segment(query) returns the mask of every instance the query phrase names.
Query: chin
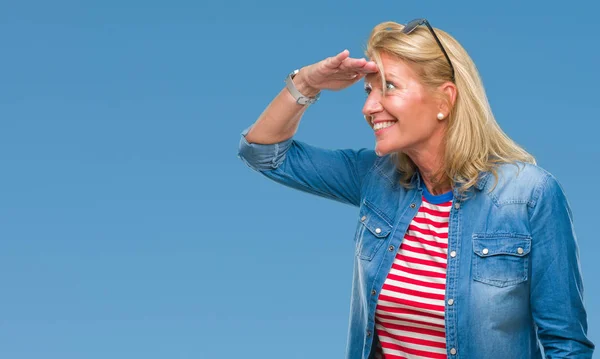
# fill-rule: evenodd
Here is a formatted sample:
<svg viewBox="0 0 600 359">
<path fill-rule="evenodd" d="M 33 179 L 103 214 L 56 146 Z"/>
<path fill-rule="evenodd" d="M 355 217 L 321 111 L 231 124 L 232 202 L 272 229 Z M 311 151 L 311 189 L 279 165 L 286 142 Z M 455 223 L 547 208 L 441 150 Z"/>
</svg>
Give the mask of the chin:
<svg viewBox="0 0 600 359">
<path fill-rule="evenodd" d="M 391 146 L 387 144 L 379 142 L 377 142 L 375 146 L 375 150 L 378 156 L 382 157 L 393 153 L 401 152 L 403 147 L 401 146 Z"/>
<path fill-rule="evenodd" d="M 382 157 L 392 153 L 398 152 L 398 150 L 390 148 L 386 146 L 375 145 L 375 151 L 378 156 Z"/>
</svg>

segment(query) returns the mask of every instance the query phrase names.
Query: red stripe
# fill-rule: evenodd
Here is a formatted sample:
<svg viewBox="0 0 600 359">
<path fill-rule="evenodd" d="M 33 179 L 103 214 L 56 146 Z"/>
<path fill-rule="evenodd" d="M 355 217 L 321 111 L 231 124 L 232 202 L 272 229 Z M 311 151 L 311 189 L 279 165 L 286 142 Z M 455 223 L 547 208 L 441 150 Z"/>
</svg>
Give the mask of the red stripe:
<svg viewBox="0 0 600 359">
<path fill-rule="evenodd" d="M 386 328 L 414 333 L 417 333 L 432 336 L 438 337 L 445 338 L 445 332 L 443 331 L 434 330 L 430 329 L 411 326 L 403 325 L 387 322 L 377 322 Z"/>
<path fill-rule="evenodd" d="M 380 310 L 392 313 L 407 315 L 412 315 L 432 318 L 442 320 L 444 320 L 444 315 L 443 315 L 420 311 L 404 308 L 394 307 L 383 305 L 378 305 L 376 310 Z"/>
<path fill-rule="evenodd" d="M 385 283 L 382 289 L 388 290 L 396 293 L 409 295 L 419 297 L 437 300 L 445 300 L 445 294 L 438 294 L 413 290 L 392 285 L 393 284 Z"/>
<path fill-rule="evenodd" d="M 405 234 L 404 238 L 412 241 L 421 243 L 440 248 L 447 249 L 448 247 L 447 243 L 439 242 L 425 239 L 421 237 L 418 237 L 413 235 Z"/>
<path fill-rule="evenodd" d="M 447 260 L 447 254 L 433 251 L 427 249 L 422 247 L 417 247 L 411 246 L 405 243 L 401 243 L 401 250 L 404 250 L 416 253 L 424 254 L 433 257 L 443 258 L 441 259 Z"/>
<path fill-rule="evenodd" d="M 407 359 L 407 358 L 403 356 L 399 356 L 394 354 L 381 354 L 385 356 L 381 357 L 384 359 Z"/>
<path fill-rule="evenodd" d="M 428 358 L 437 359 L 445 359 L 447 358 L 446 354 L 441 354 L 420 350 L 408 348 L 395 344 L 385 342 L 381 342 L 382 347 L 384 348 L 401 351 L 410 354 L 423 356 Z"/>
<path fill-rule="evenodd" d="M 419 259 L 421 258 L 415 258 L 404 255 L 397 254 L 396 257 L 398 260 L 402 260 L 409 263 L 413 263 L 420 264 L 433 267 L 441 268 L 445 269 L 447 267 L 447 263 L 444 262 L 442 263 L 429 260 Z"/>
<path fill-rule="evenodd" d="M 407 322 L 420 325 L 424 325 L 426 326 L 439 328 L 445 330 L 445 325 L 422 321 L 412 319 L 408 319 L 404 317 L 400 318 L 397 316 L 395 316 L 377 313 L 377 318 L 387 319 L 392 320 L 404 322 Z M 378 323 L 381 323 L 381 320 L 377 320 Z"/>
<path fill-rule="evenodd" d="M 443 313 L 445 308 L 443 306 L 435 305 L 408 300 L 385 295 L 379 295 L 379 299 L 391 302 L 395 304 L 402 305 L 408 307 L 420 308 L 435 312 L 433 311 Z M 443 315 L 440 316 L 443 318 Z"/>
<path fill-rule="evenodd" d="M 429 288 L 445 290 L 446 286 L 445 283 L 434 283 L 426 282 L 398 275 L 397 275 L 390 273 L 388 276 L 389 279 L 397 281 L 411 284 Z"/>
<path fill-rule="evenodd" d="M 436 216 L 437 217 L 449 218 L 449 211 L 440 211 L 428 208 L 424 206 L 421 206 L 418 212 L 425 213 Z"/>
<path fill-rule="evenodd" d="M 440 273 L 436 272 L 417 269 L 411 268 L 394 263 L 392 266 L 394 269 L 408 273 L 421 276 L 439 278 L 446 278 L 446 274 L 444 273 Z"/>
<path fill-rule="evenodd" d="M 448 228 L 448 223 L 446 222 L 440 222 L 434 221 L 428 218 L 417 217 L 413 217 L 413 222 L 429 225 L 433 226 L 437 228 Z"/>
<path fill-rule="evenodd" d="M 422 339 L 405 335 L 398 335 L 385 331 L 378 329 L 379 335 L 383 337 L 387 337 L 395 341 L 403 343 L 409 343 L 436 348 L 444 349 L 446 346 L 444 342 L 438 342 L 430 340 Z"/>
<path fill-rule="evenodd" d="M 434 231 L 420 228 L 411 224 L 408 228 L 409 232 L 411 230 L 425 235 L 429 235 L 440 238 L 441 239 L 447 239 L 448 237 L 448 233 L 438 233 Z"/>
<path fill-rule="evenodd" d="M 414 219 L 422 220 L 426 220 L 434 226 L 441 229 L 448 228 L 449 226 L 448 221 L 443 221 L 445 220 L 440 221 L 434 220 L 433 217 L 425 215 L 426 216 L 420 217 L 415 216 L 410 224 L 414 224 L 415 223 Z"/>
</svg>

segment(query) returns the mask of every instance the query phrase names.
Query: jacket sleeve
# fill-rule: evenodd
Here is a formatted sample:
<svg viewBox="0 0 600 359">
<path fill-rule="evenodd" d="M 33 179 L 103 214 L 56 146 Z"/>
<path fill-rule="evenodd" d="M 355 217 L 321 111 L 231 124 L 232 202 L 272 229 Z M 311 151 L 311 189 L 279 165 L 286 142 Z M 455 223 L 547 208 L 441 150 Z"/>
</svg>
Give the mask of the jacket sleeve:
<svg viewBox="0 0 600 359">
<path fill-rule="evenodd" d="M 250 128 L 242 132 L 238 153 L 238 157 L 254 170 L 259 172 L 274 181 L 295 189 L 355 206 L 360 206 L 361 190 L 364 179 L 376 161 L 377 157 L 373 150 L 362 149 L 358 150 L 346 149 L 332 150 L 315 147 L 291 138 L 279 143 L 266 145 L 262 144 L 249 143 L 245 137 Z"/>
<path fill-rule="evenodd" d="M 583 287 L 578 247 L 574 230 L 571 210 L 562 188 L 555 178 L 548 174 L 537 189 L 531 214 L 532 241 L 531 264 L 531 305 L 533 318 L 538 328 L 538 336 L 547 358 L 592 358 L 594 344 L 587 338 L 587 318 L 583 298 Z"/>
</svg>

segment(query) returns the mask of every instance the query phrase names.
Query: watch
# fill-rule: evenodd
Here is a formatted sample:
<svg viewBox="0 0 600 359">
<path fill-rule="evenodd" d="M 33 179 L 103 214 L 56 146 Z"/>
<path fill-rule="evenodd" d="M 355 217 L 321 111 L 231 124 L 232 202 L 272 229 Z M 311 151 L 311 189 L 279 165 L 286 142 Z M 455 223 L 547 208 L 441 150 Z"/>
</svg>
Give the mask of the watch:
<svg viewBox="0 0 600 359">
<path fill-rule="evenodd" d="M 290 93 L 294 98 L 298 104 L 303 105 L 309 105 L 314 103 L 318 100 L 320 96 L 320 92 L 314 97 L 307 97 L 301 94 L 297 89 L 295 85 L 292 80 L 298 73 L 300 69 L 296 69 L 287 76 L 285 80 L 286 87 Z"/>
</svg>

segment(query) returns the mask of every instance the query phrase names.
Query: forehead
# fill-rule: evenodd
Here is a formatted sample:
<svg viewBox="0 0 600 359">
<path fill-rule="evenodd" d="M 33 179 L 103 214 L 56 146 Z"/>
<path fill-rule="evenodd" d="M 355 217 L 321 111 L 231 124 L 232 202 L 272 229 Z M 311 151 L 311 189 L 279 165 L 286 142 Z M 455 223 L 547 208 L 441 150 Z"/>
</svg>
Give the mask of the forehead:
<svg viewBox="0 0 600 359">
<path fill-rule="evenodd" d="M 405 80 L 416 80 L 416 73 L 406 62 L 401 59 L 385 54 L 380 54 L 381 61 L 379 64 L 378 62 L 379 72 L 377 73 L 368 74 L 365 78 L 365 81 L 369 82 L 380 81 L 381 79 L 381 73 L 382 69 L 386 79 Z"/>
</svg>

